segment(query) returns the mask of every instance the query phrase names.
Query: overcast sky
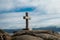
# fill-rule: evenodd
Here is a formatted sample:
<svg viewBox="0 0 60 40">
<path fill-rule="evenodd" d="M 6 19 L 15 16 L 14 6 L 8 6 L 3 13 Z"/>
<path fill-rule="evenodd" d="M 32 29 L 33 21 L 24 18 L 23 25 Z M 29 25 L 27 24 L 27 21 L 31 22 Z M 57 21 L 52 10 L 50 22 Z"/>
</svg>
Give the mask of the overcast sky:
<svg viewBox="0 0 60 40">
<path fill-rule="evenodd" d="M 30 25 L 29 23 L 29 28 L 33 28 L 34 26 L 34 28 L 41 27 L 54 26 L 60 27 L 60 0 L 0 0 L 0 28 L 5 29 L 15 29 L 24 28 L 25 26 L 25 19 L 24 21 L 23 17 L 25 14 L 25 12 L 29 12 L 29 16 L 31 17 L 31 20 L 29 20 Z"/>
</svg>

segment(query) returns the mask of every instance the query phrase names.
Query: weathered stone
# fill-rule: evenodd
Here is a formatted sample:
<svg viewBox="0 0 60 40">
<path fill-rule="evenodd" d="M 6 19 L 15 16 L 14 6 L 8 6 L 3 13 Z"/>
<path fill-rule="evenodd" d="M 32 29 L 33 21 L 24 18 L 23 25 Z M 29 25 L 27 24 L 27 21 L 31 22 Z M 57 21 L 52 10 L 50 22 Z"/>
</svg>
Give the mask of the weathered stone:
<svg viewBox="0 0 60 40">
<path fill-rule="evenodd" d="M 29 35 L 23 35 L 21 36 L 17 36 L 12 39 L 13 40 L 44 40 L 42 38 Z"/>
<path fill-rule="evenodd" d="M 56 40 L 60 40 L 57 36 L 49 34 L 46 34 L 42 33 L 40 34 L 35 34 L 36 37 L 40 37 L 47 40 L 49 39 Z"/>
<path fill-rule="evenodd" d="M 29 30 L 25 30 L 24 31 L 22 30 L 22 31 L 19 31 L 15 33 L 15 34 L 12 36 L 14 40 L 15 39 L 16 40 L 22 39 L 25 40 L 25 39 L 28 40 L 29 39 L 29 40 L 33 40 L 32 38 L 34 38 L 35 40 L 60 40 L 60 37 L 58 36 L 59 34 L 52 31 L 48 31 L 48 30 L 46 30 L 44 31 L 44 30 L 31 30 L 30 32 Z M 29 37 L 32 37 L 32 38 Z M 26 38 L 24 39 L 24 38 Z M 36 38 L 36 39 L 35 39 Z M 40 39 L 39 39 L 40 38 Z"/>
<path fill-rule="evenodd" d="M 11 36 L 7 33 L 2 30 L 0 30 L 0 40 L 11 40 Z"/>
</svg>

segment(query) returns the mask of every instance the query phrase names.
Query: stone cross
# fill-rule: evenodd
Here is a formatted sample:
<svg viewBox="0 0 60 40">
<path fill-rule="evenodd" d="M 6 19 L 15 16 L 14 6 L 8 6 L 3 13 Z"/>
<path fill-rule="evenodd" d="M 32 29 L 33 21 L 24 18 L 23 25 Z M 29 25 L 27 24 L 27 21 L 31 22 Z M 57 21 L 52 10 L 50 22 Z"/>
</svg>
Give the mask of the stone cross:
<svg viewBox="0 0 60 40">
<path fill-rule="evenodd" d="M 27 15 L 22 18 L 25 19 L 26 19 L 26 26 L 25 30 L 29 30 L 28 25 L 29 27 L 29 22 L 30 16 L 29 18 L 28 13 L 27 11 L 25 15 Z"/>
</svg>

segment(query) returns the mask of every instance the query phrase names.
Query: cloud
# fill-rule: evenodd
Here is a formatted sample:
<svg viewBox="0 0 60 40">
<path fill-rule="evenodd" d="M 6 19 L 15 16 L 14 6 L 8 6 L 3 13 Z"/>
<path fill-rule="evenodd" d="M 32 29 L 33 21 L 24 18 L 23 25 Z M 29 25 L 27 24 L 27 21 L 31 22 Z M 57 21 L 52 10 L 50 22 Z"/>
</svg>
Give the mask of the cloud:
<svg viewBox="0 0 60 40">
<path fill-rule="evenodd" d="M 35 12 L 39 12 L 39 15 L 41 11 L 41 15 L 43 13 L 51 14 L 52 13 L 53 14 L 54 13 L 55 14 L 55 13 L 60 13 L 59 9 L 60 10 L 60 6 L 59 5 L 60 5 L 60 0 L 0 0 L 0 11 L 4 12 L 6 10 L 6 11 L 14 11 L 14 10 L 21 11 L 16 9 L 17 8 L 20 9 L 22 7 L 24 8 L 24 7 L 28 7 L 28 8 L 32 7 L 34 10 L 35 10 Z M 34 6 L 36 9 L 33 8 Z M 4 11 L 3 10 L 4 10 Z"/>
<path fill-rule="evenodd" d="M 0 16 L 1 17 L 3 18 L 0 18 L 1 19 L 0 22 L 0 28 L 5 29 L 11 29 L 9 28 L 13 29 L 17 28 L 16 29 L 20 27 L 22 28 L 23 25 L 24 27 L 24 22 L 23 17 L 24 13 L 22 12 L 15 13 L 17 12 L 14 13 L 10 13 L 6 14 L 8 13 L 4 14 L 0 14 L 1 15 L 3 16 Z"/>
<path fill-rule="evenodd" d="M 27 3 L 31 1 L 25 0 L 27 1 L 23 1 L 21 0 L 22 1 L 18 0 L 17 1 L 15 0 L 0 0 L 0 13 L 11 12 L 21 12 L 32 11 L 37 7 L 33 6 L 29 3 Z M 31 5 L 31 6 L 30 7 L 30 5 Z"/>
<path fill-rule="evenodd" d="M 29 15 L 31 16 L 31 20 L 29 21 L 30 23 L 29 27 L 31 28 L 34 27 L 44 27 L 52 25 L 58 26 L 59 28 L 60 24 L 60 21 L 59 23 L 60 17 L 60 5 L 59 7 L 60 3 L 60 0 L 0 0 L 0 26 L 1 28 L 5 28 L 9 29 L 10 28 L 15 29 L 16 27 L 16 29 L 20 28 L 24 28 L 25 26 L 25 21 L 23 20 L 23 16 L 26 14 L 23 14 L 27 11 L 29 11 Z"/>
<path fill-rule="evenodd" d="M 15 12 L 15 13 L 8 13 L 8 14 L 6 13 L 6 14 L 1 14 L 2 16 L 0 16 L 1 17 L 3 18 L 0 20 L 0 26 L 2 29 L 19 29 L 19 28 L 25 28 L 25 20 L 23 19 L 23 17 L 25 15 L 25 12 L 18 12 L 19 13 Z M 47 14 L 47 15 L 33 15 L 33 14 L 31 14 L 31 12 L 29 12 L 29 15 L 31 17 L 31 20 L 29 20 L 29 28 L 33 28 L 33 27 L 46 27 L 46 26 L 51 26 L 51 25 L 54 25 L 59 27 L 60 26 L 60 22 L 59 21 L 60 21 L 60 14 L 52 15 L 53 14 L 49 15 Z M 4 17 L 3 17 L 4 16 Z"/>
<path fill-rule="evenodd" d="M 53 25 L 59 27 L 60 25 L 60 21 L 59 23 L 60 18 L 60 14 L 54 14 L 56 15 L 49 14 L 51 15 L 39 15 L 35 16 L 37 15 L 33 16 L 32 17 L 30 24 L 33 26 L 31 27 L 42 27 L 53 26 Z"/>
</svg>

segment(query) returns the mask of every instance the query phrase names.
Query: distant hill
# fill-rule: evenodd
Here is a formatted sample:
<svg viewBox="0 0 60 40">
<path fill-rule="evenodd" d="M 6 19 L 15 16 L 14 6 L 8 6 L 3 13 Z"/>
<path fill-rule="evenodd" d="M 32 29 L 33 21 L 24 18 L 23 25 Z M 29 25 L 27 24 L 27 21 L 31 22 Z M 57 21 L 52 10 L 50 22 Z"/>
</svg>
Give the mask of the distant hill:
<svg viewBox="0 0 60 40">
<path fill-rule="evenodd" d="M 47 27 L 43 27 L 37 28 L 33 28 L 33 30 L 51 30 L 56 32 L 60 32 L 60 28 L 59 28 L 56 26 L 49 26 Z"/>
<path fill-rule="evenodd" d="M 32 30 L 51 30 L 56 32 L 60 32 L 60 28 L 57 28 L 57 26 L 47 26 L 49 27 L 44 27 L 36 28 L 32 28 Z M 3 29 L 4 31 L 9 33 L 13 33 L 17 31 L 21 30 L 23 29 Z"/>
<path fill-rule="evenodd" d="M 13 33 L 22 29 L 4 29 L 2 30 L 9 33 Z"/>
</svg>

